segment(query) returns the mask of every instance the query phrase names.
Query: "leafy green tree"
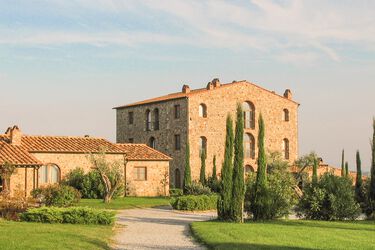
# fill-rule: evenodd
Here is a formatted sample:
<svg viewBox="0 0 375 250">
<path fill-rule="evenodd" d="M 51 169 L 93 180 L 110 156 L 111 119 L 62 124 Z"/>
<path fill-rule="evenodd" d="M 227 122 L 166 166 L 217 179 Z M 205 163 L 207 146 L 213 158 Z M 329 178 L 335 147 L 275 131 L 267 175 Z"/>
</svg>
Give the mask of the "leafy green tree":
<svg viewBox="0 0 375 250">
<path fill-rule="evenodd" d="M 213 167 L 212 176 L 212 180 L 217 181 L 217 174 L 216 159 L 216 155 L 214 155 L 213 160 Z"/>
<path fill-rule="evenodd" d="M 345 152 L 346 151 L 342 150 L 342 155 L 341 170 L 341 176 L 345 176 Z"/>
<path fill-rule="evenodd" d="M 239 103 L 237 106 L 237 114 L 235 135 L 234 144 L 234 153 L 233 174 L 233 178 L 232 201 L 232 221 L 237 222 L 243 222 L 243 210 L 245 190 L 244 179 L 244 147 L 243 143 L 244 131 L 244 124 L 242 107 Z"/>
<path fill-rule="evenodd" d="M 356 166 L 357 172 L 356 176 L 355 189 L 356 199 L 358 203 L 363 204 L 363 203 L 365 200 L 365 195 L 363 182 L 362 175 L 361 161 L 360 154 L 360 153 L 357 149 L 356 156 Z"/>
<path fill-rule="evenodd" d="M 345 162 L 345 176 L 344 174 L 345 177 L 349 177 L 349 169 L 348 162 Z"/>
<path fill-rule="evenodd" d="M 192 181 L 191 175 L 190 158 L 190 147 L 188 142 L 186 145 L 185 162 L 185 169 L 184 173 L 183 188 L 185 192 L 187 188 L 187 187 L 191 185 Z"/>
<path fill-rule="evenodd" d="M 220 197 L 218 203 L 218 215 L 219 219 L 224 220 L 229 220 L 230 216 L 232 196 L 232 183 L 233 167 L 232 163 L 233 157 L 233 143 L 234 139 L 233 130 L 233 122 L 229 113 L 226 120 L 226 134 L 225 149 L 223 166 L 222 167 L 221 178 Z"/>
<path fill-rule="evenodd" d="M 317 184 L 318 180 L 318 172 L 317 174 L 318 166 L 318 159 L 316 158 L 315 157 L 313 167 L 312 180 L 312 184 L 315 185 Z"/>
<path fill-rule="evenodd" d="M 202 150 L 201 155 L 201 161 L 200 178 L 200 182 L 202 185 L 206 185 L 206 154 L 205 150 Z"/>
<path fill-rule="evenodd" d="M 302 183 L 302 187 L 307 181 L 308 174 L 304 171 L 314 165 L 314 162 L 319 159 L 318 158 L 317 154 L 314 152 L 309 152 L 311 153 L 302 156 L 295 161 L 295 165 L 299 170 L 296 177 L 297 181 L 297 182 Z"/>
</svg>

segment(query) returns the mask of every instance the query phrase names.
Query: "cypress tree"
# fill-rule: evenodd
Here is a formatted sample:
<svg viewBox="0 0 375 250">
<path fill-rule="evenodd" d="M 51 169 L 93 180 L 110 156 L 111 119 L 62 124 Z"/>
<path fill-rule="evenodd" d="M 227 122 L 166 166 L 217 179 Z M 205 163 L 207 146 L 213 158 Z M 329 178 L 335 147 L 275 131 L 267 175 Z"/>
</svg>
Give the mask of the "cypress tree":
<svg viewBox="0 0 375 250">
<path fill-rule="evenodd" d="M 190 148 L 189 143 L 186 144 L 185 161 L 185 169 L 184 173 L 183 188 L 185 192 L 186 190 L 186 188 L 191 185 L 192 181 L 191 176 L 190 157 Z"/>
<path fill-rule="evenodd" d="M 202 150 L 201 155 L 201 162 L 200 177 L 200 181 L 202 185 L 206 185 L 206 154 L 205 150 Z"/>
<path fill-rule="evenodd" d="M 318 159 L 316 158 L 314 158 L 313 170 L 312 177 L 312 184 L 315 186 L 318 182 L 318 176 L 317 172 L 318 168 Z"/>
<path fill-rule="evenodd" d="M 212 179 L 215 181 L 217 181 L 217 174 L 216 159 L 216 155 L 214 155 L 213 160 L 213 164 Z"/>
<path fill-rule="evenodd" d="M 345 176 L 344 174 L 345 177 L 349 177 L 349 171 L 348 162 L 346 162 L 345 165 Z"/>
<path fill-rule="evenodd" d="M 362 191 L 363 189 L 362 171 L 361 166 L 360 152 L 357 149 L 356 156 L 356 170 L 357 170 L 355 187 L 355 191 L 357 202 L 362 203 L 364 200 L 364 196 Z"/>
<path fill-rule="evenodd" d="M 372 156 L 371 171 L 370 182 L 368 194 L 369 192 L 369 195 L 370 209 L 371 209 L 373 213 L 375 210 L 375 119 L 373 119 L 373 137 L 371 141 Z"/>
<path fill-rule="evenodd" d="M 342 156 L 341 169 L 341 176 L 344 176 L 345 174 L 345 164 L 344 166 L 345 162 L 345 155 L 344 157 L 345 153 L 343 148 L 342 152 Z"/>
<path fill-rule="evenodd" d="M 265 132 L 265 127 L 263 118 L 261 114 L 260 113 L 259 122 L 258 143 L 258 162 L 257 160 L 258 165 L 258 169 L 256 179 L 256 185 L 257 187 L 262 186 L 267 183 L 266 170 L 267 172 L 266 161 L 266 155 L 264 142 Z"/>
<path fill-rule="evenodd" d="M 228 114 L 226 121 L 226 136 L 225 145 L 224 160 L 221 173 L 220 194 L 220 198 L 218 202 L 218 215 L 219 219 L 224 220 L 230 220 L 230 214 L 232 191 L 232 180 L 233 168 L 232 164 L 233 154 L 233 122 L 231 116 Z"/>
<path fill-rule="evenodd" d="M 244 178 L 244 147 L 243 143 L 244 131 L 244 124 L 242 107 L 239 103 L 237 106 L 237 114 L 235 135 L 234 144 L 234 151 L 233 174 L 233 178 L 232 201 L 232 221 L 237 222 L 243 222 L 243 208 L 245 191 Z"/>
</svg>

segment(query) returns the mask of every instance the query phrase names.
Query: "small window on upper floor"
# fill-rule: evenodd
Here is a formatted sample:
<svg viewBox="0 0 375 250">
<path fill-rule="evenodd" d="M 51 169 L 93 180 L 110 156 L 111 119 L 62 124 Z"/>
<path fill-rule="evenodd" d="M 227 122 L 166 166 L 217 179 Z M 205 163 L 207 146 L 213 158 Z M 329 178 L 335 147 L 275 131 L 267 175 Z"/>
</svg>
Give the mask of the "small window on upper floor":
<svg viewBox="0 0 375 250">
<path fill-rule="evenodd" d="M 290 120 L 290 116 L 289 111 L 288 109 L 284 109 L 283 112 L 283 121 L 289 122 L 288 121 Z"/>
<path fill-rule="evenodd" d="M 200 136 L 199 145 L 199 153 L 201 157 L 203 152 L 206 154 L 207 154 L 207 141 L 206 137 L 202 136 L 201 138 Z"/>
<path fill-rule="evenodd" d="M 130 143 L 134 143 L 134 138 L 129 138 L 128 141 Z"/>
<path fill-rule="evenodd" d="M 134 123 L 134 112 L 129 112 L 128 115 L 128 124 L 130 124 L 130 125 Z"/>
<path fill-rule="evenodd" d="M 152 119 L 151 112 L 152 111 L 148 110 L 146 112 L 146 131 L 151 131 L 152 123 Z"/>
<path fill-rule="evenodd" d="M 175 140 L 174 142 L 175 146 L 175 150 L 180 150 L 181 148 L 181 136 L 178 134 L 174 136 L 174 140 Z"/>
<path fill-rule="evenodd" d="M 151 137 L 149 140 L 149 146 L 154 149 L 156 148 L 156 141 L 154 137 Z"/>
<path fill-rule="evenodd" d="M 175 119 L 179 119 L 181 114 L 180 113 L 181 110 L 180 105 L 175 105 L 174 108 L 174 117 Z"/>
<path fill-rule="evenodd" d="M 205 118 L 207 117 L 207 106 L 204 104 L 200 104 L 199 107 L 199 116 Z"/>
<path fill-rule="evenodd" d="M 285 139 L 284 137 L 282 145 L 282 150 L 284 158 L 284 159 L 289 160 L 290 156 L 290 152 L 289 141 L 286 137 Z"/>
<path fill-rule="evenodd" d="M 154 109 L 153 114 L 154 118 L 153 116 L 154 124 L 153 128 L 155 131 L 159 130 L 160 126 L 159 128 L 159 109 L 155 108 L 157 109 Z"/>
<path fill-rule="evenodd" d="M 244 128 L 247 129 L 255 129 L 255 107 L 253 103 L 248 101 L 242 104 L 242 106 L 244 117 Z"/>
</svg>

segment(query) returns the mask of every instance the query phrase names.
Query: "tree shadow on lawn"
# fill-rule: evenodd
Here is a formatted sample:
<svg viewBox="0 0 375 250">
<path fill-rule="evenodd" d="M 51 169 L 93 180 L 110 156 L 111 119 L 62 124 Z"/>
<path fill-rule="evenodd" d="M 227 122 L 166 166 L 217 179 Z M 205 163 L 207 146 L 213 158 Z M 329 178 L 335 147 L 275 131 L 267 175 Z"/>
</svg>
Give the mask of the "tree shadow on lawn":
<svg viewBox="0 0 375 250">
<path fill-rule="evenodd" d="M 211 247 L 207 247 L 210 249 L 223 249 L 240 250 L 245 249 L 249 250 L 253 249 L 260 250 L 307 250 L 315 250 L 315 248 L 309 248 L 293 247 L 289 246 L 271 245 L 254 244 L 248 243 L 222 243 L 218 244 L 215 244 Z"/>
</svg>

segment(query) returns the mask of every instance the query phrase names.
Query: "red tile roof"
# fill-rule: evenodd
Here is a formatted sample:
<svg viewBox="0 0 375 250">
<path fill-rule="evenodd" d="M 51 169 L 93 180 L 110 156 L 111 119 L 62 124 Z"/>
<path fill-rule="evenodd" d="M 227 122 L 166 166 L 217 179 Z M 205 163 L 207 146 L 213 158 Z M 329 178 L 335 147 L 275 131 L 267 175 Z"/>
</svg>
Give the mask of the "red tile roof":
<svg viewBox="0 0 375 250">
<path fill-rule="evenodd" d="M 114 109 L 118 109 L 135 106 L 153 103 L 161 102 L 165 101 L 178 99 L 187 98 L 192 95 L 208 91 L 211 91 L 225 87 L 229 87 L 235 84 L 249 84 L 255 87 L 263 90 L 273 94 L 286 100 L 288 100 L 295 103 L 299 105 L 298 103 L 292 100 L 288 99 L 281 95 L 275 94 L 277 93 L 268 90 L 253 83 L 244 80 L 242 81 L 235 81 L 231 83 L 221 84 L 222 85 L 218 88 L 213 89 L 211 90 L 206 89 L 208 88 L 203 88 L 192 90 L 188 93 L 179 92 L 166 95 L 137 102 L 130 104 L 125 105 L 116 107 L 114 107 Z"/>
<path fill-rule="evenodd" d="M 172 158 L 144 144 L 115 144 L 119 147 L 125 151 L 127 155 L 128 160 L 134 161 L 135 160 L 145 160 L 152 161 L 150 160 L 159 161 L 170 161 Z"/>
<path fill-rule="evenodd" d="M 32 155 L 22 146 L 15 146 L 3 141 L 0 141 L 0 166 L 6 164 L 4 163 L 9 163 L 13 165 L 22 166 L 36 166 L 41 165 L 43 164 Z"/>
</svg>

